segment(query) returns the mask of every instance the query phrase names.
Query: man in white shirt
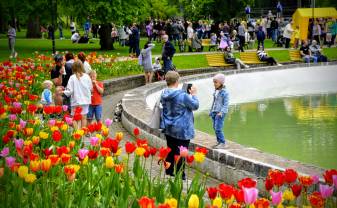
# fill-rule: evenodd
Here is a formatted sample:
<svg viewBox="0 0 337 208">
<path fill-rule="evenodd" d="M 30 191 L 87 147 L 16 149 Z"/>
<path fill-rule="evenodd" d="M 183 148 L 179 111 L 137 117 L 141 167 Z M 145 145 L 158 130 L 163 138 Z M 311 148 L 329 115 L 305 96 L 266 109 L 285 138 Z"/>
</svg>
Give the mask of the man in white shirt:
<svg viewBox="0 0 337 208">
<path fill-rule="evenodd" d="M 292 27 L 293 22 L 291 19 L 290 21 L 286 26 L 283 33 L 283 36 L 285 40 L 285 48 L 289 48 L 290 44 L 291 37 L 293 32 L 294 31 Z"/>
</svg>

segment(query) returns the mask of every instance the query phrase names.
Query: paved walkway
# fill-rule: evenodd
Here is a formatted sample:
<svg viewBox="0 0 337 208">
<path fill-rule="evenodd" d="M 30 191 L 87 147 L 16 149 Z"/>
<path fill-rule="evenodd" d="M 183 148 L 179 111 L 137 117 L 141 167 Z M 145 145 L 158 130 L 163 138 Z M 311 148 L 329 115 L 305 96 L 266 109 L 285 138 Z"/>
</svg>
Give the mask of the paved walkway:
<svg viewBox="0 0 337 208">
<path fill-rule="evenodd" d="M 107 118 L 112 118 L 113 116 L 114 109 L 117 103 L 123 98 L 125 93 L 127 93 L 127 91 L 122 91 L 120 92 L 106 96 L 103 99 L 103 121 Z M 127 131 L 123 127 L 121 122 L 113 122 L 111 127 L 110 130 L 110 136 L 114 136 L 116 132 L 123 132 L 124 136 L 120 146 L 124 148 L 125 141 L 134 140 L 134 137 Z M 223 182 L 213 178 L 208 178 L 207 181 L 206 185 L 207 187 L 212 186 L 217 186 L 221 183 L 223 183 Z M 152 176 L 155 177 L 159 175 L 160 169 L 159 164 L 158 166 L 156 162 L 154 162 L 152 168 Z M 192 180 L 195 174 L 195 170 L 192 169 L 187 176 L 188 183 L 191 184 L 191 180 Z M 150 160 L 147 160 L 146 167 L 147 170 L 150 171 Z M 132 158 L 129 159 L 131 160 L 129 164 L 132 164 Z M 184 182 L 184 189 L 186 186 L 186 182 Z M 161 176 L 164 177 L 164 174 Z"/>
</svg>

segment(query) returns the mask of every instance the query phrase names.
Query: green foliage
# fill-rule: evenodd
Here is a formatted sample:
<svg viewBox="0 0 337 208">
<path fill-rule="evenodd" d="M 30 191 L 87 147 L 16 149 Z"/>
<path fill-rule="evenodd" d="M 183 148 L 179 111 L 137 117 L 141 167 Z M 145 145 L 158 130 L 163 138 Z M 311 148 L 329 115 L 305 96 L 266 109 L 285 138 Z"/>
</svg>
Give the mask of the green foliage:
<svg viewBox="0 0 337 208">
<path fill-rule="evenodd" d="M 141 68 L 136 61 L 120 61 L 122 62 L 110 63 L 92 64 L 92 68 L 96 70 L 98 75 L 98 79 L 101 80 L 108 79 L 113 77 L 117 77 L 130 75 L 139 74 L 143 72 L 142 66 Z"/>
</svg>

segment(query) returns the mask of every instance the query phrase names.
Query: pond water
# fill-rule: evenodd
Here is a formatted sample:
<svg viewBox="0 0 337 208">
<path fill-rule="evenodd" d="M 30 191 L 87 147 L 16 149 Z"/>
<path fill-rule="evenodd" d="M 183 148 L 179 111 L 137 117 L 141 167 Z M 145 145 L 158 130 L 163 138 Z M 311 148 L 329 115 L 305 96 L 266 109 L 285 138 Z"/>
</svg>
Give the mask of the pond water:
<svg viewBox="0 0 337 208">
<path fill-rule="evenodd" d="M 263 151 L 325 168 L 337 168 L 337 94 L 308 95 L 299 97 L 291 97 L 272 99 L 265 99 L 253 102 L 238 104 L 234 104 L 230 106 L 230 111 L 227 115 L 224 128 L 226 139 L 236 142 L 249 147 L 254 147 Z M 208 115 L 208 112 L 204 110 L 195 114 L 195 128 L 214 135 L 211 120 Z"/>
</svg>

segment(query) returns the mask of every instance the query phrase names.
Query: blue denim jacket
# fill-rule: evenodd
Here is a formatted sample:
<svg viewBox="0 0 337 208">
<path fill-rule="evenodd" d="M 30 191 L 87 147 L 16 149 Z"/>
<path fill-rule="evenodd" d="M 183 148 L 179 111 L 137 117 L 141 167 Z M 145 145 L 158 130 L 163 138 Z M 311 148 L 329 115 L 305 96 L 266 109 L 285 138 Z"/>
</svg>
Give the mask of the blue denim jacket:
<svg viewBox="0 0 337 208">
<path fill-rule="evenodd" d="M 165 134 L 180 140 L 189 140 L 194 138 L 194 121 L 193 110 L 197 110 L 199 107 L 199 102 L 196 96 L 192 96 L 183 91 L 184 90 L 167 88 L 163 92 L 161 96 L 161 101 L 163 108 L 162 112 L 160 128 L 163 129 Z"/>
<path fill-rule="evenodd" d="M 210 112 L 210 114 L 214 112 L 219 113 L 217 112 L 222 112 L 224 114 L 228 113 L 229 97 L 229 95 L 226 89 L 224 88 L 220 90 L 217 96 L 215 96 L 215 92 L 214 91 L 213 97 L 213 101 L 212 106 Z"/>
</svg>

